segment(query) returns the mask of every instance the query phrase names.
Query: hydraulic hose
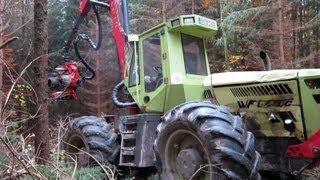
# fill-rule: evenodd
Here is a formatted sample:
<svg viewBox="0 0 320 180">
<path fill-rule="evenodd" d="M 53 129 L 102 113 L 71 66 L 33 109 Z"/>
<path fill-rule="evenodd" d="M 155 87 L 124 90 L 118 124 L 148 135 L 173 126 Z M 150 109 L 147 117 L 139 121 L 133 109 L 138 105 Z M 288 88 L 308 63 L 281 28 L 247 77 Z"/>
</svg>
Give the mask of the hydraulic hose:
<svg viewBox="0 0 320 180">
<path fill-rule="evenodd" d="M 101 20 L 98 9 L 97 8 L 95 5 L 92 5 L 92 8 L 96 17 L 98 28 L 98 40 L 96 44 L 88 35 L 84 34 L 78 34 L 77 39 L 79 40 L 83 40 L 87 41 L 92 49 L 97 50 L 100 48 L 102 40 L 102 33 Z"/>
<path fill-rule="evenodd" d="M 97 21 L 98 27 L 98 40 L 97 45 L 88 35 L 84 34 L 79 34 L 73 44 L 74 44 L 75 53 L 78 58 L 89 71 L 90 71 L 91 75 L 89 76 L 84 76 L 83 78 L 87 80 L 92 80 L 95 76 L 95 72 L 93 68 L 87 63 L 81 55 L 78 47 L 78 43 L 80 40 L 84 40 L 88 42 L 91 48 L 95 50 L 96 51 L 100 48 L 102 40 L 102 32 L 101 21 L 99 13 L 97 7 L 94 5 L 92 5 Z"/>
<path fill-rule="evenodd" d="M 77 41 L 75 41 L 74 44 L 75 53 L 76 55 L 85 67 L 90 71 L 91 75 L 89 76 L 84 76 L 83 78 L 86 80 L 92 80 L 95 76 L 95 70 L 84 60 L 80 54 L 77 44 Z"/>
<path fill-rule="evenodd" d="M 112 99 L 114 104 L 119 108 L 131 107 L 137 105 L 136 102 L 121 102 L 118 97 L 119 93 L 119 92 L 124 86 L 124 80 L 123 80 L 118 84 L 116 85 L 112 91 Z"/>
</svg>

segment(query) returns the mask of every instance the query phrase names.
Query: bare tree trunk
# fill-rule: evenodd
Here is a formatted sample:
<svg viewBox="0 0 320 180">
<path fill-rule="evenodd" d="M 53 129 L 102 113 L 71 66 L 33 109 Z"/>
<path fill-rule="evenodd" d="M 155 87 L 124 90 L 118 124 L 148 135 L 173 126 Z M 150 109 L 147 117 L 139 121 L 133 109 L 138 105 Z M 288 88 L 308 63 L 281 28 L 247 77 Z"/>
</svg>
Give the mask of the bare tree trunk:
<svg viewBox="0 0 320 180">
<path fill-rule="evenodd" d="M 297 41 L 297 32 L 295 31 L 293 31 L 292 40 L 292 49 L 291 53 L 292 55 L 293 67 L 296 67 L 296 63 L 295 62 L 298 56 L 297 45 L 298 44 Z M 291 12 L 292 18 L 291 22 L 292 20 L 291 28 L 295 28 L 296 27 L 296 23 L 298 18 L 297 19 L 298 15 L 298 9 L 296 3 L 293 3 L 292 6 L 292 10 Z"/>
<path fill-rule="evenodd" d="M 315 50 L 316 52 L 314 61 L 316 62 L 314 64 L 315 68 L 319 68 L 320 66 L 320 47 L 319 43 L 320 39 L 320 26 L 319 28 L 320 24 L 319 21 L 317 21 L 315 29 L 315 39 L 316 43 Z M 320 10 L 320 3 L 317 3 L 316 8 L 317 12 L 317 16 L 319 14 Z"/>
<path fill-rule="evenodd" d="M 34 128 L 35 140 L 35 148 L 37 156 L 36 163 L 42 164 L 46 164 L 49 159 L 49 133 L 48 110 L 48 89 L 47 85 L 48 63 L 48 59 L 47 55 L 48 49 L 48 41 L 47 18 L 47 0 L 34 0 L 34 41 L 33 39 L 34 57 L 39 58 L 34 65 L 34 69 L 35 89 L 38 94 L 38 99 L 37 108 L 38 114 L 35 120 L 36 123 Z"/>
<path fill-rule="evenodd" d="M 278 0 L 279 6 L 279 51 L 280 61 L 283 65 L 285 63 L 284 48 L 284 32 L 283 19 L 283 15 L 284 7 L 283 0 Z"/>
<path fill-rule="evenodd" d="M 303 36 L 304 32 L 301 32 L 301 29 L 298 33 L 298 58 L 302 58 L 304 55 L 303 46 L 304 42 L 305 44 Z M 300 4 L 299 9 L 299 26 L 302 27 L 303 27 L 304 23 L 303 22 L 304 17 L 303 12 L 303 8 Z"/>
<path fill-rule="evenodd" d="M 28 59 L 28 48 L 26 48 L 30 42 L 27 34 L 27 26 L 25 25 L 27 17 L 26 16 L 28 13 L 28 0 L 24 0 L 20 2 L 21 6 L 21 14 L 22 12 L 21 21 L 21 25 L 23 25 L 23 27 L 21 27 L 21 37 L 20 39 L 22 44 L 23 45 L 21 46 L 25 48 L 22 48 L 20 53 L 19 60 L 21 62 L 21 66 L 19 67 L 23 68 L 27 63 Z"/>
<path fill-rule="evenodd" d="M 162 10 L 163 20 L 165 23 L 166 19 L 166 1 L 168 0 L 162 0 Z"/>
<path fill-rule="evenodd" d="M 3 52 L 0 48 L 0 114 L 2 111 L 2 106 L 3 100 L 2 102 L 3 94 L 3 65 L 2 60 L 4 59 Z M 3 32 L 1 32 L 1 30 L 2 30 L 4 26 L 3 17 L 4 11 L 3 13 L 4 9 L 4 0 L 0 0 L 0 43 L 1 45 L 3 41 Z"/>
<path fill-rule="evenodd" d="M 113 105 L 111 98 L 111 92 L 113 88 L 117 83 L 118 79 L 120 78 L 119 74 L 119 68 L 117 64 L 116 58 L 117 58 L 115 51 L 110 47 L 114 46 L 114 41 L 112 37 L 112 28 L 111 23 L 106 23 L 112 20 L 104 14 L 101 18 L 102 27 L 104 36 L 103 38 L 103 42 L 99 51 L 90 50 L 88 54 L 92 66 L 95 67 L 96 72 L 96 76 L 93 80 L 85 82 L 82 88 L 80 88 L 79 95 L 81 104 L 80 111 L 84 114 L 89 114 L 97 116 L 101 116 L 103 114 L 108 114 L 112 115 L 118 113 L 118 109 Z M 95 33 L 96 29 L 93 28 L 89 30 Z"/>
<path fill-rule="evenodd" d="M 216 0 L 216 7 L 217 9 L 216 18 L 221 18 L 222 16 L 221 12 L 222 14 L 221 4 L 221 0 Z"/>
<path fill-rule="evenodd" d="M 196 13 L 195 12 L 195 4 L 194 0 L 190 0 L 192 1 L 192 14 Z"/>
</svg>

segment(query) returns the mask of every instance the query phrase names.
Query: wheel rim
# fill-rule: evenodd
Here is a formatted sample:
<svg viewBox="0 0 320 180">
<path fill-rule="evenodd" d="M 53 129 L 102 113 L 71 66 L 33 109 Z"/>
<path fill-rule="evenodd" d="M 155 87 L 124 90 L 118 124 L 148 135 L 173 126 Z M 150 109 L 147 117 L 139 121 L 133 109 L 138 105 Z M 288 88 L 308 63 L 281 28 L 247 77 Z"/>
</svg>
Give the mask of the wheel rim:
<svg viewBox="0 0 320 180">
<path fill-rule="evenodd" d="M 67 143 L 66 151 L 68 155 L 67 155 L 68 157 L 66 158 L 68 162 L 73 163 L 77 163 L 77 165 L 81 166 L 85 166 L 89 164 L 90 160 L 90 156 L 88 155 L 89 151 L 88 150 L 87 145 L 84 140 L 80 135 L 74 134 L 75 135 L 70 136 Z"/>
<path fill-rule="evenodd" d="M 170 177 L 174 179 L 211 179 L 211 168 L 209 168 L 210 164 L 210 158 L 207 151 L 204 147 L 197 135 L 192 132 L 188 130 L 177 130 L 170 135 L 165 146 L 165 162 L 167 172 Z"/>
</svg>

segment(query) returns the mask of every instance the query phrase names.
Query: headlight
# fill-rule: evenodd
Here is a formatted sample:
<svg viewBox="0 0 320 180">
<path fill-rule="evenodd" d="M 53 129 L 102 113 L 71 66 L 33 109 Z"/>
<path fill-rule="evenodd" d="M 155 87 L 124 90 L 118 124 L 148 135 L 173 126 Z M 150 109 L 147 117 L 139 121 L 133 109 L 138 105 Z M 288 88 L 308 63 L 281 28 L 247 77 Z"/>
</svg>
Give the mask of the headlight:
<svg viewBox="0 0 320 180">
<path fill-rule="evenodd" d="M 176 19 L 171 21 L 172 27 L 176 27 L 180 25 L 180 19 Z"/>
</svg>

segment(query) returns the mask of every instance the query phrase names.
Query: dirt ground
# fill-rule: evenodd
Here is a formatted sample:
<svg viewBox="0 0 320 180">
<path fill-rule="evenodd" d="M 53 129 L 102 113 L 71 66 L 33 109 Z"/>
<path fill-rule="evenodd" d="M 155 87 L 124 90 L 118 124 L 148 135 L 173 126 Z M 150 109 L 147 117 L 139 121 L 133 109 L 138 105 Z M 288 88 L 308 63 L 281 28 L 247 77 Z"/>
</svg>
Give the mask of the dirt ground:
<svg viewBox="0 0 320 180">
<path fill-rule="evenodd" d="M 306 170 L 304 173 L 303 171 L 303 175 L 302 179 L 311 180 L 319 180 L 320 178 L 320 167 L 316 167 L 316 168 L 310 170 Z"/>
</svg>

